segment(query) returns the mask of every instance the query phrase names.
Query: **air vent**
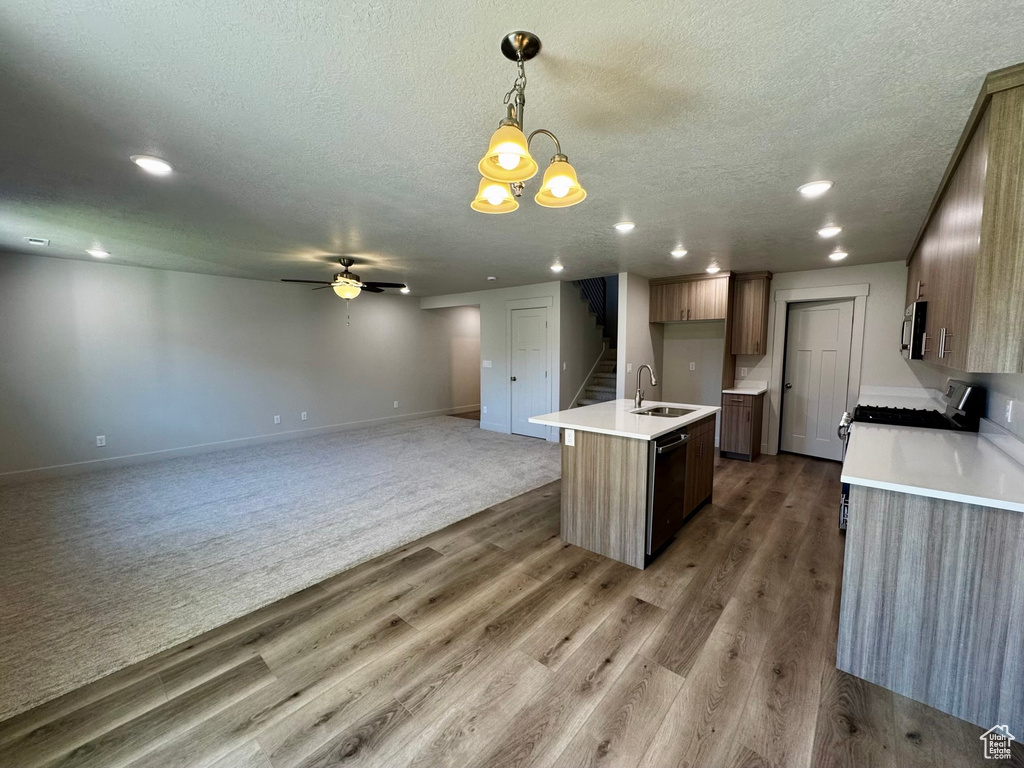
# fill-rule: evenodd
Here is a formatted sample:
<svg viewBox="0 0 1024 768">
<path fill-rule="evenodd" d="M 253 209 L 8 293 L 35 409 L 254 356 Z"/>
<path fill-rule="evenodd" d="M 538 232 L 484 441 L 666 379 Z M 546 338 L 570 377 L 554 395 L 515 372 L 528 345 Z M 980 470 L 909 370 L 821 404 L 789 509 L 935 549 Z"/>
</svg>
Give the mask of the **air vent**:
<svg viewBox="0 0 1024 768">
<path fill-rule="evenodd" d="M 42 246 L 48 246 L 50 241 L 46 238 L 30 237 L 25 237 L 26 242 L 31 245 Z"/>
</svg>

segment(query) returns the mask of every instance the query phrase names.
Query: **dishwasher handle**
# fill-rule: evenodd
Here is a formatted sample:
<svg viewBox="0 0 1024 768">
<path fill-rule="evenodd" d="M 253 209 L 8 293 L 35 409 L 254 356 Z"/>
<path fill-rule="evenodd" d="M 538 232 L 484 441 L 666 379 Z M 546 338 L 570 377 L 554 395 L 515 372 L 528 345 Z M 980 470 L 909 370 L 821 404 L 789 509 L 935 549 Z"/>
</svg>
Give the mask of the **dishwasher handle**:
<svg viewBox="0 0 1024 768">
<path fill-rule="evenodd" d="M 678 449 L 690 440 L 692 436 L 691 434 L 680 434 L 679 439 L 673 442 L 664 444 L 659 444 L 656 451 L 658 455 L 662 455 L 670 453 Z"/>
</svg>

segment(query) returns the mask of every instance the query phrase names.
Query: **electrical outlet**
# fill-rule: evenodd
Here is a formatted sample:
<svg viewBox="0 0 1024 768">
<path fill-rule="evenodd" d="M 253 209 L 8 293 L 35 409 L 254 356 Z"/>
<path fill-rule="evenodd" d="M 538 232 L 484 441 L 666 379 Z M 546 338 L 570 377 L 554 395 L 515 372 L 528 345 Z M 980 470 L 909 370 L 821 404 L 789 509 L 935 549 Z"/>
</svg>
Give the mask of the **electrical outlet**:
<svg viewBox="0 0 1024 768">
<path fill-rule="evenodd" d="M 567 370 L 567 364 L 568 363 L 564 362 L 562 364 L 562 370 L 563 372 Z"/>
<path fill-rule="evenodd" d="M 485 368 L 492 368 L 493 366 L 492 361 L 490 360 L 483 360 L 482 363 L 482 367 Z"/>
<path fill-rule="evenodd" d="M 746 377 L 748 374 L 748 368 L 744 367 L 740 367 L 740 373 L 741 377 Z"/>
<path fill-rule="evenodd" d="M 694 362 L 690 362 L 689 365 L 689 370 L 691 371 L 695 371 L 696 369 L 696 363 Z"/>
<path fill-rule="evenodd" d="M 1008 399 L 1006 404 L 1005 417 L 1007 424 L 1011 424 L 1013 420 L 1013 405 L 1014 401 L 1012 399 Z"/>
<path fill-rule="evenodd" d="M 97 435 L 96 438 L 96 447 L 106 447 L 106 439 L 105 435 Z"/>
<path fill-rule="evenodd" d="M 575 429 L 564 429 L 565 441 L 565 446 L 575 446 Z"/>
<path fill-rule="evenodd" d="M 303 411 L 300 415 L 300 419 L 303 421 L 306 421 L 308 416 L 307 412 Z"/>
<path fill-rule="evenodd" d="M 487 414 L 488 410 L 487 406 L 482 406 L 482 414 Z"/>
<path fill-rule="evenodd" d="M 399 408 L 399 401 L 395 400 L 393 406 L 395 409 Z"/>
<path fill-rule="evenodd" d="M 631 363 L 627 363 L 626 367 L 626 371 L 627 373 L 631 373 L 633 369 L 633 364 Z"/>
<path fill-rule="evenodd" d="M 281 423 L 281 419 L 280 415 L 275 415 L 274 418 L 274 424 L 279 424 Z"/>
</svg>

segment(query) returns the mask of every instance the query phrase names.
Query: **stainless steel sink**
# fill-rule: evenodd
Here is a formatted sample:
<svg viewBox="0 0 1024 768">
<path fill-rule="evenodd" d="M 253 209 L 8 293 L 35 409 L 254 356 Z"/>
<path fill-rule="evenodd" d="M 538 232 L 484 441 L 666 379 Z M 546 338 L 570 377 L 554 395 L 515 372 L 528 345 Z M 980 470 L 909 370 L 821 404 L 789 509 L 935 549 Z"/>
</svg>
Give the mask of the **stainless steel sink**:
<svg viewBox="0 0 1024 768">
<path fill-rule="evenodd" d="M 698 409 L 679 408 L 668 406 L 656 406 L 632 412 L 641 415 L 646 415 L 672 418 L 676 418 L 688 415 L 694 413 Z"/>
</svg>

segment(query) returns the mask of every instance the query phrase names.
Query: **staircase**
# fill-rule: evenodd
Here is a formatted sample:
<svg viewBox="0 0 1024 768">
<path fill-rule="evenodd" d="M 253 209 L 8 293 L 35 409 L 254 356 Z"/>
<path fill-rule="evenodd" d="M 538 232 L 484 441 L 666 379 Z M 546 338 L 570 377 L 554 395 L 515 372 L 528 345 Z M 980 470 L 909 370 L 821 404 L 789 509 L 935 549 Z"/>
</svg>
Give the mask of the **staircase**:
<svg viewBox="0 0 1024 768">
<path fill-rule="evenodd" d="M 614 400 L 616 396 L 616 349 L 606 349 L 602 358 L 583 390 L 583 396 L 576 402 L 579 407 Z"/>
</svg>

